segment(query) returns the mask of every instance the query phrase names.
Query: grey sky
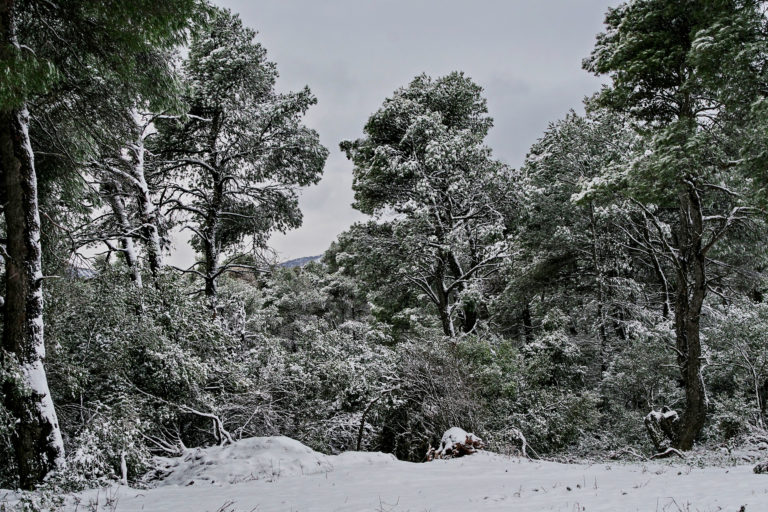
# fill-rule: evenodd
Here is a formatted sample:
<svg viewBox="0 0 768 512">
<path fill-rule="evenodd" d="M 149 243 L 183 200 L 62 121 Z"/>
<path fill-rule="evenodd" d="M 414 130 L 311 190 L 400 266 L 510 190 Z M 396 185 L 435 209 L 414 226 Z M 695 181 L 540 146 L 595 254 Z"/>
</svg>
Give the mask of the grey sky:
<svg viewBox="0 0 768 512">
<path fill-rule="evenodd" d="M 518 168 L 530 146 L 543 132 L 548 123 L 563 117 L 570 108 L 580 109 L 581 100 L 598 89 L 601 81 L 581 69 L 581 60 L 589 54 L 608 6 L 618 4 L 618 0 L 303 0 L 216 0 L 217 4 L 239 13 L 247 26 L 255 28 L 270 57 L 279 66 L 279 90 L 294 90 L 308 84 L 319 100 L 305 121 L 320 133 L 321 141 L 331 151 L 321 183 L 302 192 L 303 227 L 284 235 L 275 235 L 270 242 L 283 259 L 322 253 L 341 231 L 364 217 L 349 206 L 353 199 L 351 165 L 337 148 L 340 140 L 360 137 L 365 120 L 397 88 L 406 84 L 416 75 L 423 72 L 436 77 L 460 69 L 485 88 L 489 109 L 496 123 L 487 141 L 499 158 Z M 181 246 L 175 259 L 192 259 Z"/>
</svg>

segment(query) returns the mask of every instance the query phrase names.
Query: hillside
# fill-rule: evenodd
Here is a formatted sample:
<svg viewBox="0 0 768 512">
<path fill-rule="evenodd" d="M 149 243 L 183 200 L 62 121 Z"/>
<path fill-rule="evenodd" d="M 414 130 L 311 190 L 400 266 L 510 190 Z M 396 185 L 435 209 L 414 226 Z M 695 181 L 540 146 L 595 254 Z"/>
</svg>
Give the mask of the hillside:
<svg viewBox="0 0 768 512">
<path fill-rule="evenodd" d="M 313 262 L 320 261 L 323 255 L 318 255 L 316 256 L 310 256 L 293 259 L 280 263 L 279 266 L 287 268 L 303 267 L 309 263 Z"/>
</svg>

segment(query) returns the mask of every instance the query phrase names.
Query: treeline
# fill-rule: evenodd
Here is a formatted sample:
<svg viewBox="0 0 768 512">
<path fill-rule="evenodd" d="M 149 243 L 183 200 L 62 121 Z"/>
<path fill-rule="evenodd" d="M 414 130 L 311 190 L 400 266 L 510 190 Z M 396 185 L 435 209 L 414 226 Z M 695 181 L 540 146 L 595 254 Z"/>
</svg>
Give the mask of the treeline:
<svg viewBox="0 0 768 512">
<path fill-rule="evenodd" d="M 276 66 L 235 14 L 189 1 L 116 3 L 80 0 L 65 3 L 11 2 L 0 14 L 3 63 L 10 72 L 0 88 L 4 299 L 0 459 L 14 461 L 0 469 L 2 484 L 31 488 L 54 469 L 61 485 L 86 485 L 108 478 L 136 479 L 152 468 L 152 454 L 180 454 L 192 447 L 258 435 L 288 434 L 321 451 L 380 450 L 418 461 L 451 425 L 475 431 L 495 450 L 602 455 L 631 448 L 648 453 L 762 439 L 768 389 L 765 219 L 768 31 L 761 1 L 634 0 L 608 11 L 605 28 L 584 68 L 611 81 L 585 103 L 585 115 L 572 112 L 548 128 L 517 171 L 496 159 L 484 141 L 492 125 L 481 87 L 460 72 L 437 78 L 422 75 L 393 93 L 367 121 L 361 138 L 340 145 L 354 165 L 354 207 L 372 218 L 340 235 L 319 263 L 291 270 L 269 265 L 263 256 L 270 233 L 301 225 L 296 191 L 319 180 L 328 152 L 301 119 L 315 100 L 308 88 L 292 94 L 275 92 Z M 173 229 L 188 231 L 200 259 L 188 269 L 172 269 L 164 262 Z M 106 248 L 89 266 L 74 257 L 88 246 Z"/>
</svg>

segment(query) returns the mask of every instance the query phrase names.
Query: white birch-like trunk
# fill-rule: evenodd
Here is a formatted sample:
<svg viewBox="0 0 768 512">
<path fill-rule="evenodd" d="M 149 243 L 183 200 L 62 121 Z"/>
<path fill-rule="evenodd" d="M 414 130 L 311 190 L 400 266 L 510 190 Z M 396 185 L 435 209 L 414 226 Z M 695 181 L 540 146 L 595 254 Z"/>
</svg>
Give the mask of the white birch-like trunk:
<svg viewBox="0 0 768 512">
<path fill-rule="evenodd" d="M 122 195 L 122 190 L 119 182 L 115 181 L 111 181 L 106 184 L 109 202 L 121 233 L 120 240 L 122 254 L 123 254 L 131 276 L 132 280 L 136 286 L 141 287 L 143 284 L 133 237 L 132 232 L 132 228 L 127 215 L 125 201 Z"/>
<path fill-rule="evenodd" d="M 148 134 L 149 128 L 142 116 L 135 108 L 131 113 L 137 128 L 138 135 L 135 142 L 130 149 L 133 154 L 133 162 L 130 173 L 135 191 L 135 195 L 138 206 L 141 225 L 141 232 L 144 239 L 150 270 L 155 277 L 163 264 L 161 243 L 157 224 L 158 218 L 157 209 L 152 200 L 151 194 L 145 177 L 145 152 L 144 139 Z"/>
</svg>

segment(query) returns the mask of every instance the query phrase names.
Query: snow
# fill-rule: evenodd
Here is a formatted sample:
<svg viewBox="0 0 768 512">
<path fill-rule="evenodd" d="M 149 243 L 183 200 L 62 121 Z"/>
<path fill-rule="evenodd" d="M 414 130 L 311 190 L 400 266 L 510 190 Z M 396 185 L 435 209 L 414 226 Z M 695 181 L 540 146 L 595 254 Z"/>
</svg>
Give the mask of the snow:
<svg viewBox="0 0 768 512">
<path fill-rule="evenodd" d="M 241 440 L 229 445 L 192 450 L 183 457 L 175 459 L 161 459 L 162 470 L 169 473 L 162 481 L 162 485 L 192 485 L 201 483 L 222 485 L 254 480 L 272 480 L 287 476 L 308 475 L 328 472 L 334 470 L 327 456 L 316 452 L 299 442 L 286 437 L 255 437 Z"/>
<path fill-rule="evenodd" d="M 677 421 L 679 418 L 678 413 L 674 410 L 667 409 L 667 410 L 658 411 L 652 410 L 647 416 L 647 418 L 651 418 L 656 420 L 657 422 L 663 419 L 673 421 Z"/>
<path fill-rule="evenodd" d="M 98 499 L 104 509 L 119 512 L 183 511 L 188 512 L 219 511 L 392 511 L 577 511 L 737 511 L 743 505 L 747 512 L 768 511 L 768 476 L 753 474 L 750 466 L 702 468 L 664 462 L 649 464 L 565 464 L 508 457 L 486 452 L 460 458 L 420 464 L 397 461 L 389 454 L 353 452 L 334 456 L 318 454 L 300 443 L 284 437 L 244 439 L 230 446 L 204 449 L 177 460 L 171 475 L 154 488 L 141 490 L 118 485 L 106 490 L 92 490 L 77 496 L 80 500 L 79 510 L 85 510 Z M 75 501 L 70 497 L 68 511 L 76 510 Z"/>
</svg>

